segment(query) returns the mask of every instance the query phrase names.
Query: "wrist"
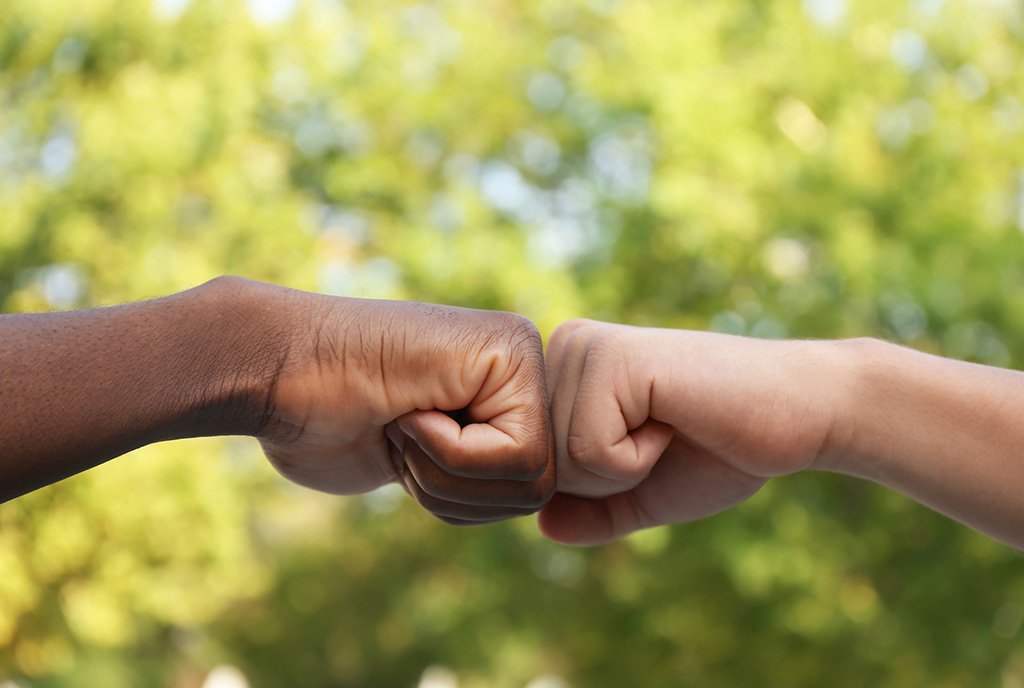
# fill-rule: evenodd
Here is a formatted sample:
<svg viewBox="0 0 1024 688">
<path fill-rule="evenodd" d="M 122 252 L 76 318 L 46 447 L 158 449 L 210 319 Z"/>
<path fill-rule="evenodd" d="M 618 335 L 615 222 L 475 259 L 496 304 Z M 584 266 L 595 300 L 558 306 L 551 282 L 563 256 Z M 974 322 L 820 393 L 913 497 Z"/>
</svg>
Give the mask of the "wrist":
<svg viewBox="0 0 1024 688">
<path fill-rule="evenodd" d="M 866 434 L 864 427 L 870 404 L 872 382 L 879 376 L 891 375 L 893 371 L 889 360 L 898 347 L 881 340 L 866 337 L 822 342 L 830 351 L 830 372 L 826 381 L 828 398 L 826 405 L 832 413 L 831 428 L 814 469 L 872 478 L 865 473 L 870 465 L 865 459 L 866 448 L 862 446 Z"/>
<path fill-rule="evenodd" d="M 195 407 L 191 409 L 192 435 L 243 435 L 262 436 L 269 432 L 281 432 L 274 410 L 275 390 L 289 363 L 297 334 L 309 326 L 308 310 L 292 295 L 302 293 L 238 277 L 224 276 L 210 281 L 184 294 L 189 326 L 185 345 L 195 352 Z M 305 316 L 305 328 L 295 321 Z"/>
</svg>

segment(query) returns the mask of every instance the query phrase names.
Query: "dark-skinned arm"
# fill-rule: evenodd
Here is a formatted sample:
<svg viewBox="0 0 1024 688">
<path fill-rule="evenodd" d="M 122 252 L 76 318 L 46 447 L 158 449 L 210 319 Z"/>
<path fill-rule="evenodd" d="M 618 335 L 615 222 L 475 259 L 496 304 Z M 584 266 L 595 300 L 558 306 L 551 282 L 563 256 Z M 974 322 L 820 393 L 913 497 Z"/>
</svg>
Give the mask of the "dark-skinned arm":
<svg viewBox="0 0 1024 688">
<path fill-rule="evenodd" d="M 540 340 L 531 323 L 516 315 L 423 304 L 329 297 L 236 278 L 219 278 L 195 289 L 150 301 L 78 312 L 0 315 L 0 499 L 8 500 L 146 445 L 176 438 L 224 435 L 256 436 L 276 469 L 298 483 L 333 493 L 360 493 L 391 481 L 401 482 L 424 506 L 449 523 L 479 523 L 531 512 L 546 502 L 554 486 Z M 459 410 L 463 425 L 452 419 Z"/>
</svg>

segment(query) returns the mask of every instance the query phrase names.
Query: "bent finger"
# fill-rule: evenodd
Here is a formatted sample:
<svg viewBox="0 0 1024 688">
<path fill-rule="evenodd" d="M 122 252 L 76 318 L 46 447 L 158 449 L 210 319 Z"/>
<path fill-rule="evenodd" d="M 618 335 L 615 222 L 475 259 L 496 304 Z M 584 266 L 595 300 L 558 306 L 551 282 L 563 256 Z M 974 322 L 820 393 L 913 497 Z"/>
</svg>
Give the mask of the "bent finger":
<svg viewBox="0 0 1024 688">
<path fill-rule="evenodd" d="M 535 511 L 547 502 L 554 490 L 554 465 L 549 466 L 545 474 L 535 481 L 519 481 L 496 479 L 481 479 L 467 478 L 445 472 L 424 450 L 417 442 L 410 437 L 406 442 L 403 454 L 404 465 L 423 492 L 439 500 L 481 507 L 515 507 L 524 509 L 528 512 Z"/>
<path fill-rule="evenodd" d="M 593 321 L 578 318 L 564 322 L 556 328 L 549 339 L 545 357 L 549 371 L 558 369 L 562 362 L 567 349 L 568 344 L 579 330 L 594 325 Z"/>
<path fill-rule="evenodd" d="M 533 481 L 543 476 L 550 462 L 547 437 L 537 432 L 523 432 L 513 435 L 490 423 L 473 423 L 463 426 L 445 413 L 435 410 L 417 410 L 399 417 L 397 422 L 402 431 L 420 445 L 427 455 L 447 474 L 470 479 L 488 479 L 518 481 Z"/>
<path fill-rule="evenodd" d="M 537 508 L 532 508 L 513 506 L 482 506 L 448 501 L 433 496 L 426 492 L 409 474 L 403 483 L 411 496 L 425 509 L 439 518 L 469 522 L 493 522 L 528 515 L 536 512 Z"/>
<path fill-rule="evenodd" d="M 637 396 L 632 379 L 620 370 L 623 362 L 602 356 L 592 355 L 587 357 L 567 424 L 566 451 L 572 463 L 596 475 L 620 483 L 622 491 L 638 484 L 647 476 L 672 439 L 673 429 L 669 426 L 649 418 L 649 394 Z"/>
</svg>

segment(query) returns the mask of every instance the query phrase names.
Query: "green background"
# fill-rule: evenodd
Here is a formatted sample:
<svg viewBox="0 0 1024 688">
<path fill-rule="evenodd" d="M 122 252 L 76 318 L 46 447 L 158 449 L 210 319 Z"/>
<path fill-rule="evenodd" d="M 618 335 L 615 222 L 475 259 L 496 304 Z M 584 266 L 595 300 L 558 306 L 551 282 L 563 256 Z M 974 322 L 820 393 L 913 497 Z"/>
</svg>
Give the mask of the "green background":
<svg viewBox="0 0 1024 688">
<path fill-rule="evenodd" d="M 572 316 L 777 337 L 880 336 L 925 350 L 1001 366 L 1024 362 L 1024 8 L 1013 0 L 774 0 L 349 0 L 4 0 L 0 12 L 0 301 L 7 312 L 83 307 L 153 297 L 227 272 L 328 293 L 421 300 L 520 311 L 545 332 Z M 599 549 L 566 549 L 543 540 L 531 519 L 474 530 L 446 528 L 392 490 L 343 500 L 291 487 L 265 464 L 252 440 L 186 440 L 150 448 L 0 507 L 0 674 L 24 686 L 199 686 L 215 665 L 237 666 L 252 686 L 403 686 L 545 688 L 572 686 L 1024 686 L 1024 569 L 1020 555 L 878 487 L 835 476 L 809 474 L 773 482 L 746 505 L 702 523 L 650 531 Z"/>
</svg>

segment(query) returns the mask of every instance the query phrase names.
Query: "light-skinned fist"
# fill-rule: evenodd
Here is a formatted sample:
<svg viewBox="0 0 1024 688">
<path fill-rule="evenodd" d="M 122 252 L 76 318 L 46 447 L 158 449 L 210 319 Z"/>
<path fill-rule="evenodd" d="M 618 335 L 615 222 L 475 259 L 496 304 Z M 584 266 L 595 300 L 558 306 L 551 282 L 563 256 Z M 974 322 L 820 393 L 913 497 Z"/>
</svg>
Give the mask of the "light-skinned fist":
<svg viewBox="0 0 1024 688">
<path fill-rule="evenodd" d="M 695 520 L 717 513 L 750 497 L 770 478 L 812 467 L 828 444 L 834 423 L 831 407 L 820 398 L 830 382 L 816 364 L 829 354 L 813 342 L 760 340 L 713 333 L 633 327 L 575 319 L 557 328 L 550 341 L 547 364 L 558 469 L 558 495 L 541 511 L 540 527 L 551 539 L 570 544 L 600 544 L 645 527 Z"/>
</svg>

